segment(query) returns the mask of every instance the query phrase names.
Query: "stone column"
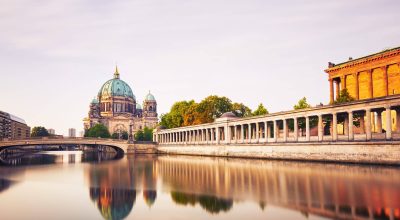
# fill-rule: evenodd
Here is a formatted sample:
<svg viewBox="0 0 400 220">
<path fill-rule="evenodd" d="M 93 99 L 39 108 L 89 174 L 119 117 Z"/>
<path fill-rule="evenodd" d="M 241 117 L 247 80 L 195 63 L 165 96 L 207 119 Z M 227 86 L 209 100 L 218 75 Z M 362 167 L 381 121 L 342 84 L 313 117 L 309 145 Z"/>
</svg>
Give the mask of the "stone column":
<svg viewBox="0 0 400 220">
<path fill-rule="evenodd" d="M 298 140 L 298 126 L 297 117 L 295 117 L 293 118 L 294 122 L 294 141 L 297 142 Z"/>
<path fill-rule="evenodd" d="M 244 143 L 244 125 L 243 124 L 239 125 L 241 126 L 241 143 Z"/>
<path fill-rule="evenodd" d="M 269 138 L 268 133 L 268 129 L 269 131 L 267 124 L 268 126 L 267 122 L 264 122 L 264 134 L 265 138 L 264 142 L 268 142 L 268 136 Z"/>
<path fill-rule="evenodd" d="M 248 126 L 248 143 L 251 143 L 251 138 L 252 140 L 251 135 L 251 123 L 249 123 Z"/>
<path fill-rule="evenodd" d="M 234 138 L 235 136 L 234 140 L 235 138 L 235 143 L 239 142 L 238 141 L 238 135 L 237 137 L 238 133 L 237 131 L 238 127 L 236 124 L 234 127 Z"/>
<path fill-rule="evenodd" d="M 397 108 L 396 111 L 396 132 L 398 132 L 399 134 L 400 130 L 400 109 Z"/>
<path fill-rule="evenodd" d="M 323 129 L 323 126 L 322 115 L 318 115 L 318 140 L 321 141 L 323 140 L 323 131 L 324 133 Z"/>
<path fill-rule="evenodd" d="M 366 109 L 365 113 L 366 115 L 366 138 L 367 140 L 371 140 L 372 135 L 371 132 L 372 134 L 371 129 L 371 111 L 370 109 Z"/>
<path fill-rule="evenodd" d="M 350 140 L 354 140 L 353 125 L 353 112 L 351 111 L 349 112 L 348 113 L 348 139 Z"/>
<path fill-rule="evenodd" d="M 359 86 L 358 73 L 354 73 L 356 74 L 353 74 L 353 76 L 355 80 L 355 99 L 358 100 L 359 100 Z"/>
<path fill-rule="evenodd" d="M 225 143 L 230 143 L 231 141 L 231 127 L 227 125 L 225 127 L 224 125 L 225 135 Z"/>
<path fill-rule="evenodd" d="M 306 124 L 306 141 L 310 141 L 310 124 L 309 117 L 307 116 L 305 116 Z"/>
<path fill-rule="evenodd" d="M 214 128 L 210 128 L 211 138 L 210 143 L 212 144 L 216 142 L 214 142 L 215 136 Z"/>
<path fill-rule="evenodd" d="M 383 75 L 383 81 L 384 85 L 383 86 L 385 90 L 384 94 L 385 96 L 389 95 L 388 88 L 388 79 L 387 66 L 383 66 L 385 67 L 382 67 Z"/>
<path fill-rule="evenodd" d="M 206 131 L 205 134 L 205 143 L 208 144 L 209 142 L 209 129 L 207 128 L 204 130 Z"/>
<path fill-rule="evenodd" d="M 277 121 L 275 120 L 273 121 L 274 133 L 274 142 L 277 142 L 279 134 L 277 123 Z"/>
<path fill-rule="evenodd" d="M 391 126 L 392 128 L 391 117 L 391 111 L 390 106 L 387 106 L 386 109 L 386 139 L 388 140 L 392 139 L 392 130 Z"/>
<path fill-rule="evenodd" d="M 336 101 L 339 97 L 340 92 L 339 81 L 337 80 L 335 80 L 335 88 L 336 92 L 335 90 L 336 94 Z"/>
<path fill-rule="evenodd" d="M 334 111 L 334 113 L 332 113 L 332 140 L 335 141 L 337 140 L 337 115 Z"/>
<path fill-rule="evenodd" d="M 334 92 L 333 79 L 331 78 L 329 79 L 330 89 L 330 103 L 332 104 L 334 101 Z"/>
<path fill-rule="evenodd" d="M 256 122 L 256 143 L 260 142 L 259 141 L 259 122 Z"/>
<path fill-rule="evenodd" d="M 287 142 L 288 131 L 287 124 L 287 120 L 285 119 L 283 119 L 283 141 L 286 142 Z"/>
<path fill-rule="evenodd" d="M 219 144 L 220 140 L 220 138 L 219 135 L 220 137 L 219 127 L 216 127 L 216 144 Z"/>
<path fill-rule="evenodd" d="M 377 120 L 377 133 L 382 133 L 382 111 L 378 110 L 377 113 L 377 118 L 376 116 Z"/>
</svg>

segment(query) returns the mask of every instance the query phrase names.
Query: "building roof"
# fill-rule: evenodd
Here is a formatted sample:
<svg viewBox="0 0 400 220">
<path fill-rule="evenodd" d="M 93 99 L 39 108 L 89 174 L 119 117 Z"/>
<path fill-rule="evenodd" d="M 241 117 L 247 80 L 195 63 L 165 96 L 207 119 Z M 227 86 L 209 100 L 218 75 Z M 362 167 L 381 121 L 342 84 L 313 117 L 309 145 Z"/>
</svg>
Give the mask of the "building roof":
<svg viewBox="0 0 400 220">
<path fill-rule="evenodd" d="M 120 75 L 117 68 L 116 69 L 114 74 L 114 78 L 109 80 L 103 84 L 103 85 L 99 91 L 98 96 L 101 97 L 107 96 L 111 97 L 116 96 L 127 97 L 131 98 L 135 100 L 136 99 L 133 93 L 131 88 L 127 83 L 120 79 Z"/>
<path fill-rule="evenodd" d="M 26 124 L 25 120 L 14 115 L 10 114 L 8 115 L 10 115 L 10 119 L 17 122 L 24 124 Z"/>
<path fill-rule="evenodd" d="M 361 60 L 367 58 L 373 57 L 379 55 L 389 52 L 393 51 L 400 50 L 400 47 L 394 47 L 396 48 L 391 48 L 383 50 L 379 52 L 375 53 L 365 56 L 354 59 L 350 59 L 347 61 L 341 63 L 335 64 L 332 66 L 335 67 L 345 64 Z"/>
<path fill-rule="evenodd" d="M 154 96 L 150 93 L 150 90 L 149 93 L 146 95 L 145 100 L 146 101 L 156 101 Z"/>
</svg>

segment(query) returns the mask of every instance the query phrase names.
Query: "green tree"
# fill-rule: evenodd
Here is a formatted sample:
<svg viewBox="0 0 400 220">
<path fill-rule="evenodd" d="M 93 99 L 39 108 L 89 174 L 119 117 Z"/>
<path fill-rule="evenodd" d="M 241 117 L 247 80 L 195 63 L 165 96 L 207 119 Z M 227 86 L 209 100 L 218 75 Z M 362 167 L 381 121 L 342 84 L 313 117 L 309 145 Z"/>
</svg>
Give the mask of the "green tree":
<svg viewBox="0 0 400 220">
<path fill-rule="evenodd" d="M 183 126 L 184 122 L 184 117 L 188 112 L 191 107 L 195 104 L 194 100 L 189 100 L 191 101 L 182 101 L 174 103 L 170 110 L 170 112 L 165 114 L 162 114 L 161 117 L 160 125 L 165 127 L 168 128 L 172 128 L 179 127 Z"/>
<path fill-rule="evenodd" d="M 348 88 L 345 88 L 341 90 L 338 98 L 334 102 L 334 104 L 338 104 L 343 103 L 350 102 L 355 100 L 349 93 L 347 89 Z"/>
<path fill-rule="evenodd" d="M 110 134 L 107 127 L 102 124 L 98 123 L 100 124 L 97 124 L 91 128 L 85 131 L 85 137 L 91 137 L 110 138 Z"/>
<path fill-rule="evenodd" d="M 200 102 L 197 107 L 197 112 L 202 114 L 203 116 L 201 119 L 201 123 L 209 123 L 214 121 L 214 119 L 219 118 L 223 113 L 232 111 L 232 103 L 230 99 L 226 97 L 221 97 L 214 95 L 212 95 L 207 97 Z"/>
<path fill-rule="evenodd" d="M 153 129 L 147 128 L 149 127 L 144 127 L 143 131 L 144 135 L 144 141 L 152 141 L 153 139 Z"/>
<path fill-rule="evenodd" d="M 141 129 L 135 133 L 135 140 L 138 141 L 152 141 L 153 137 L 153 130 L 147 127 L 146 126 L 143 130 Z"/>
<path fill-rule="evenodd" d="M 117 132 L 114 132 L 111 136 L 112 139 L 122 139 L 127 140 L 129 135 L 128 136 L 128 132 L 126 131 L 122 131 L 121 133 Z"/>
<path fill-rule="evenodd" d="M 309 108 L 311 107 L 311 105 L 307 103 L 307 101 L 306 97 L 302 97 L 304 98 L 300 99 L 296 105 L 293 106 L 294 110 Z"/>
<path fill-rule="evenodd" d="M 45 128 L 41 126 L 36 126 L 38 127 L 33 127 L 31 133 L 31 137 L 45 137 L 50 135 L 46 128 Z"/>
<path fill-rule="evenodd" d="M 233 103 L 232 108 L 232 112 L 238 117 L 247 117 L 252 116 L 252 112 L 251 109 L 242 103 Z"/>
<path fill-rule="evenodd" d="M 144 134 L 143 130 L 139 129 L 141 130 L 139 130 L 135 133 L 134 137 L 136 141 L 144 141 Z"/>
<path fill-rule="evenodd" d="M 267 109 L 264 107 L 262 103 L 261 102 L 258 106 L 258 107 L 252 114 L 253 116 L 264 115 L 269 113 Z"/>
</svg>

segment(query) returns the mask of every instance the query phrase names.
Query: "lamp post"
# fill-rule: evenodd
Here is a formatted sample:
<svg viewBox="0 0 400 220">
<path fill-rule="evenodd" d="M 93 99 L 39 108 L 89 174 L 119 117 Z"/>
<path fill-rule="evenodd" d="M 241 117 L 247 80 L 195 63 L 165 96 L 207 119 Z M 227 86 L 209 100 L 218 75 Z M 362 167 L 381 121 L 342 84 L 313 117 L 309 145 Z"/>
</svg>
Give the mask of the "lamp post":
<svg viewBox="0 0 400 220">
<path fill-rule="evenodd" d="M 132 118 L 130 121 L 129 128 L 129 132 L 128 143 L 133 143 L 134 141 L 133 130 L 133 126 L 134 124 Z"/>
</svg>

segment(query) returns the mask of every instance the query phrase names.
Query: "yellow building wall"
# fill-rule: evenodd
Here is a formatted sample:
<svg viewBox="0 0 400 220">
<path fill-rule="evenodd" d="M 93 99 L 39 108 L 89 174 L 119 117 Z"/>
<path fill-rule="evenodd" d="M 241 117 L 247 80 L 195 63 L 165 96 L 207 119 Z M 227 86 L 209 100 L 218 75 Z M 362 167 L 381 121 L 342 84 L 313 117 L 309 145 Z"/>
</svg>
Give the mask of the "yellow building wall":
<svg viewBox="0 0 400 220">
<path fill-rule="evenodd" d="M 368 72 L 364 71 L 359 73 L 359 99 L 366 99 L 371 98 L 370 93 L 370 77 Z"/>
<path fill-rule="evenodd" d="M 355 81 L 356 83 L 355 78 L 353 75 L 347 75 L 346 78 L 346 87 L 351 97 L 355 98 L 356 96 L 356 92 L 355 90 L 356 88 Z"/>
<path fill-rule="evenodd" d="M 385 96 L 385 91 L 384 73 L 382 69 L 380 68 L 376 68 L 378 69 L 374 69 L 372 73 L 373 85 L 373 97 L 380 97 Z"/>
<path fill-rule="evenodd" d="M 398 65 L 396 64 L 389 66 L 387 71 L 388 73 L 388 94 L 391 95 L 396 94 L 400 94 L 400 69 Z"/>
</svg>

